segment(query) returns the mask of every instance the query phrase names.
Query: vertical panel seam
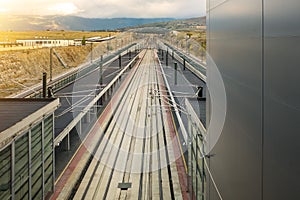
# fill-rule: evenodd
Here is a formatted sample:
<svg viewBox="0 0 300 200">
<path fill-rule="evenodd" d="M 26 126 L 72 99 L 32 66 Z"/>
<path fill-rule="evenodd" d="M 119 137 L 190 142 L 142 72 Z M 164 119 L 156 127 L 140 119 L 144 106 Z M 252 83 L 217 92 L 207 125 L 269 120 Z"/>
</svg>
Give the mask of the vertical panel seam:
<svg viewBox="0 0 300 200">
<path fill-rule="evenodd" d="M 265 123 L 264 125 L 265 121 L 265 12 L 265 0 L 262 0 L 262 112 L 262 134 L 261 139 L 262 144 L 261 149 L 262 147 L 261 164 L 261 199 L 263 200 L 264 198 L 264 145 Z"/>
</svg>

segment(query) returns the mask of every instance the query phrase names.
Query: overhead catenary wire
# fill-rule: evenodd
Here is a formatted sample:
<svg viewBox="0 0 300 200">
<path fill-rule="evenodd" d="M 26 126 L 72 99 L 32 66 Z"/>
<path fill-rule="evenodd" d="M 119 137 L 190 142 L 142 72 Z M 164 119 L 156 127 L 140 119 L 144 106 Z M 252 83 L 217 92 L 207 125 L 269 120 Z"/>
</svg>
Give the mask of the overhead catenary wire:
<svg viewBox="0 0 300 200">
<path fill-rule="evenodd" d="M 84 97 L 78 101 L 74 104 L 72 105 L 68 108 L 63 111 L 59 114 L 55 116 L 56 118 L 60 117 L 73 110 L 79 105 L 85 102 L 90 99 L 91 96 L 88 95 Z M 91 92 L 90 94 L 92 94 Z"/>
</svg>

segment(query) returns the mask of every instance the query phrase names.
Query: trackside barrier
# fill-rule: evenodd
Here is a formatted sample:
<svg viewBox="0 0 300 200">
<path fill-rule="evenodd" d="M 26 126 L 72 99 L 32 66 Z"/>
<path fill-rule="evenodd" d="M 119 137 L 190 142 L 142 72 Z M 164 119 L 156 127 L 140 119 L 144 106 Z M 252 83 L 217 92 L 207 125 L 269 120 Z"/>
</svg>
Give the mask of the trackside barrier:
<svg viewBox="0 0 300 200">
<path fill-rule="evenodd" d="M 183 66 L 185 61 L 186 68 L 187 68 L 198 77 L 205 82 L 206 82 L 206 66 L 203 65 L 194 61 L 190 58 L 170 45 L 166 43 L 164 43 L 160 41 L 159 44 L 161 49 L 166 51 L 169 49 L 168 53 L 177 60 L 178 60 Z"/>
<path fill-rule="evenodd" d="M 125 55 L 127 52 L 127 50 L 131 49 L 138 44 L 134 43 L 133 43 L 107 56 L 101 62 L 100 58 L 96 60 L 91 64 L 88 64 L 88 66 L 82 66 L 64 74 L 54 79 L 52 82 L 48 83 L 48 87 L 51 87 L 54 93 L 74 82 L 76 80 L 82 78 L 90 73 L 99 67 L 101 63 L 104 65 L 103 66 L 107 65 L 111 63 L 118 58 L 119 55 Z M 14 98 L 42 98 L 42 87 L 40 84 L 32 88 L 30 88 L 26 91 L 14 96 Z"/>
<path fill-rule="evenodd" d="M 185 100 L 185 105 L 187 113 L 188 123 L 188 130 L 189 134 L 190 142 L 188 150 L 188 173 L 190 190 L 196 198 L 197 199 L 204 199 L 206 184 L 206 171 L 205 166 L 206 158 L 204 153 L 205 145 L 207 145 L 207 132 L 204 126 L 198 117 L 192 106 L 187 98 Z"/>
</svg>

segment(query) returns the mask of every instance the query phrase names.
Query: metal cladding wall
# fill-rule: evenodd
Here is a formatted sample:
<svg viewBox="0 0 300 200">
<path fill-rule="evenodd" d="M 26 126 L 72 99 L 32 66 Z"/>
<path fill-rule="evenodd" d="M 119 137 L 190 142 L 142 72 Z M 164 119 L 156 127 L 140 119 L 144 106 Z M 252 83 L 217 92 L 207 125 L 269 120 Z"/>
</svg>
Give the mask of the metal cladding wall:
<svg viewBox="0 0 300 200">
<path fill-rule="evenodd" d="M 300 14 L 299 10 L 300 4 L 299 0 L 289 0 L 285 1 L 277 0 L 208 0 L 208 21 L 208 51 L 221 72 L 225 84 L 227 99 L 227 115 L 222 135 L 210 154 L 215 155 L 209 159 L 211 171 L 223 199 L 237 200 L 282 199 L 300 199 L 300 193 L 298 189 L 300 185 L 300 161 L 299 157 L 300 153 L 299 143 L 300 137 L 300 91 L 299 87 L 300 61 Z M 219 199 L 216 190 L 211 181 L 210 182 L 207 199 Z M 208 66 L 207 76 L 209 81 L 210 71 Z"/>
<path fill-rule="evenodd" d="M 265 8 L 264 13 L 265 17 L 264 64 L 265 77 L 264 80 L 265 84 L 264 113 L 265 117 L 264 126 L 264 142 L 263 185 L 264 191 L 263 195 L 264 199 L 300 199 L 300 147 L 299 143 L 300 139 L 300 42 L 300 0 L 269 0 L 265 2 Z"/>
</svg>

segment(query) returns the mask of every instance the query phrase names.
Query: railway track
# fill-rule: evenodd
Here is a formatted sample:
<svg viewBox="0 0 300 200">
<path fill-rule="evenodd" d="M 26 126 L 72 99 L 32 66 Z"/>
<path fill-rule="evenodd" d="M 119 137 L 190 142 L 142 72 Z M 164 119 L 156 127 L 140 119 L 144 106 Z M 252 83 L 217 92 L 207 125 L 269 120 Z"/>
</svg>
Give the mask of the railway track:
<svg viewBox="0 0 300 200">
<path fill-rule="evenodd" d="M 170 134 L 170 128 L 169 105 L 162 99 L 164 94 L 159 91 L 165 91 L 165 87 L 162 79 L 157 56 L 155 50 L 143 50 L 140 62 L 133 69 L 127 80 L 120 88 L 110 105 L 111 114 L 104 120 L 107 124 L 97 136 L 93 142 L 94 146 L 91 156 L 92 156 L 78 182 L 78 186 L 74 189 L 70 199 L 182 199 L 181 191 L 176 164 L 174 161 L 174 151 Z"/>
</svg>

